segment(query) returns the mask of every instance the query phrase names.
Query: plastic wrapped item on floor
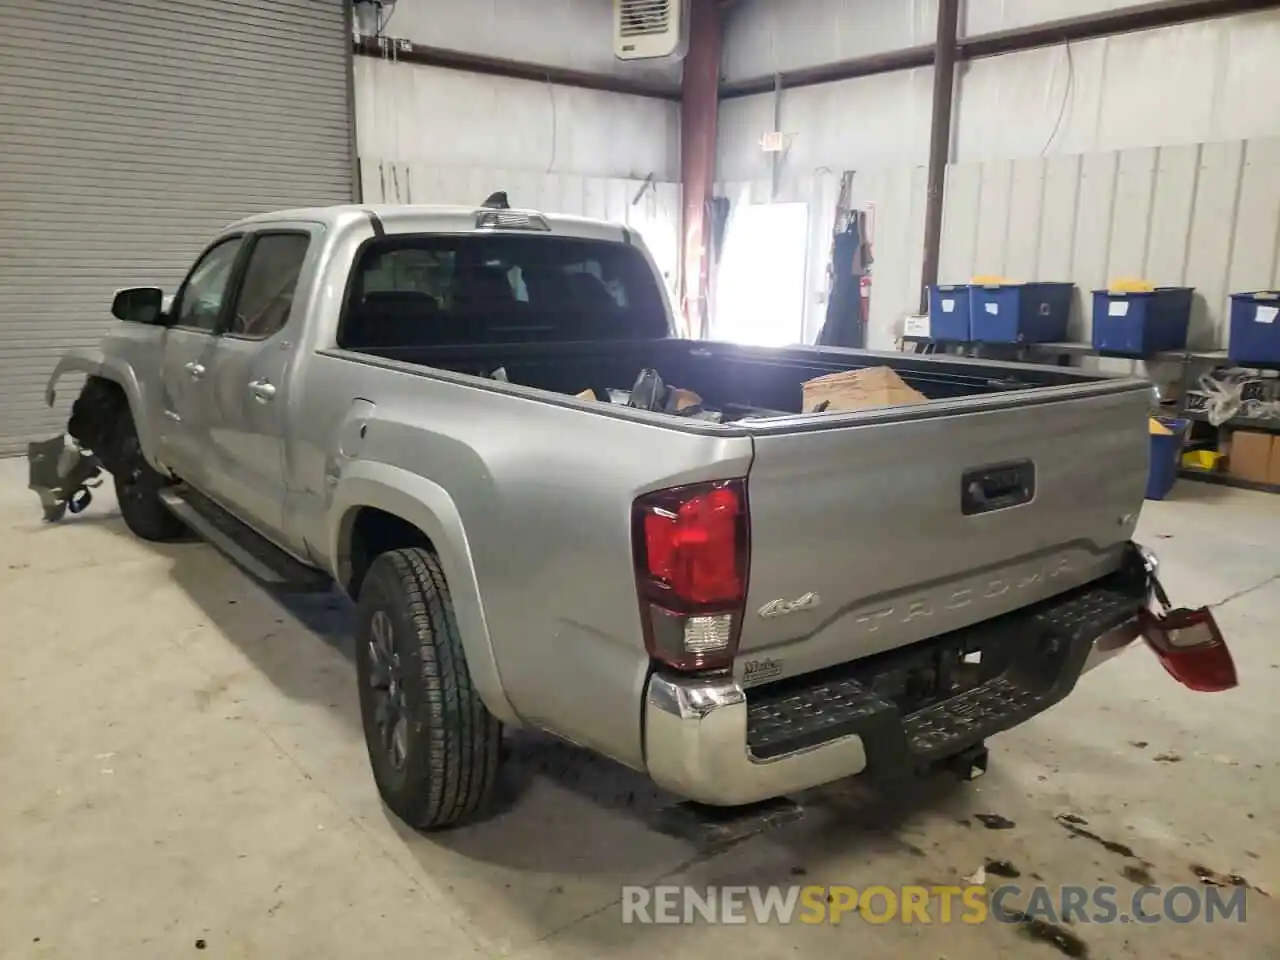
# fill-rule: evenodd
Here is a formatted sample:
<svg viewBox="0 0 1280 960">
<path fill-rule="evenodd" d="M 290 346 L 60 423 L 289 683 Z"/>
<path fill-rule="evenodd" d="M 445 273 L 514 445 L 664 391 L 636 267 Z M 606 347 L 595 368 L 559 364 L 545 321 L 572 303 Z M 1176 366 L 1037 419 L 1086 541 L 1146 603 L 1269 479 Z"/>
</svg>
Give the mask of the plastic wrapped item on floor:
<svg viewBox="0 0 1280 960">
<path fill-rule="evenodd" d="M 882 366 L 830 374 L 809 380 L 803 384 L 803 401 L 802 412 L 843 412 L 925 402 L 927 398 L 909 385 L 890 367 Z"/>
<path fill-rule="evenodd" d="M 69 511 L 74 514 L 82 512 L 92 501 L 91 489 L 101 485 L 101 463 L 92 452 L 85 450 L 63 433 L 47 441 L 33 442 L 28 445 L 29 488 L 40 496 L 45 522 L 57 522 Z"/>
</svg>

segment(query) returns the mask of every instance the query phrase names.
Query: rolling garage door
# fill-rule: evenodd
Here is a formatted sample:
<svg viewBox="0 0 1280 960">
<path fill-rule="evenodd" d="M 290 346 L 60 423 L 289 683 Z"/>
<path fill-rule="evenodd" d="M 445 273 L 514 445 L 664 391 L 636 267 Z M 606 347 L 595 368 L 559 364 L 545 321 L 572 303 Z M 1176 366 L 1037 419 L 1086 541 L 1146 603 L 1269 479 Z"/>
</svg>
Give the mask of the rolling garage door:
<svg viewBox="0 0 1280 960">
<path fill-rule="evenodd" d="M 115 288 L 151 283 L 172 292 L 203 245 L 225 224 L 244 215 L 275 208 L 346 202 L 353 198 L 353 141 L 349 89 L 349 37 L 343 0 L 4 0 L 0 4 L 0 455 L 24 451 L 26 441 L 60 433 L 74 392 L 64 383 L 53 411 L 43 405 L 43 386 L 58 358 L 68 346 L 94 344 L 110 322 L 109 305 Z"/>
</svg>

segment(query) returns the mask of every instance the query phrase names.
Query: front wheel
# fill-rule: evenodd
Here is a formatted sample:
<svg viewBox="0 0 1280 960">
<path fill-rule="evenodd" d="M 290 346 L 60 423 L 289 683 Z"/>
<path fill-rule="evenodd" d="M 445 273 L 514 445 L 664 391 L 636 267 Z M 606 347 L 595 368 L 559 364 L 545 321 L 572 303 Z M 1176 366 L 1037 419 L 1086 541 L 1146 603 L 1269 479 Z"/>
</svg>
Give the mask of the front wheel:
<svg viewBox="0 0 1280 960">
<path fill-rule="evenodd" d="M 419 830 L 451 826 L 472 818 L 487 804 L 497 778 L 502 724 L 488 712 L 472 683 L 444 576 L 435 557 L 424 549 L 403 549 L 384 553 L 374 561 L 361 586 L 357 608 L 356 663 L 363 728 L 375 781 L 385 804 L 403 820 Z"/>
<path fill-rule="evenodd" d="M 117 500 L 125 523 L 132 533 L 142 539 L 155 542 L 171 541 L 181 538 L 187 532 L 184 524 L 168 510 L 159 497 L 162 490 L 170 481 L 150 465 L 144 456 L 131 413 L 127 409 L 121 413 L 114 435 L 111 454 L 111 468 Z"/>
</svg>

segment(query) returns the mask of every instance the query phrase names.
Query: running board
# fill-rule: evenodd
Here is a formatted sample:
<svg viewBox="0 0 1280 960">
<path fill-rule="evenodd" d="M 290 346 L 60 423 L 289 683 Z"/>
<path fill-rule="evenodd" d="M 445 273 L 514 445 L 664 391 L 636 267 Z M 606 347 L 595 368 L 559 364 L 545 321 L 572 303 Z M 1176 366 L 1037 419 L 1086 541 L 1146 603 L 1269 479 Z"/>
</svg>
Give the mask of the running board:
<svg viewBox="0 0 1280 960">
<path fill-rule="evenodd" d="M 176 517 L 216 548 L 251 577 L 263 585 L 275 589 L 302 592 L 324 592 L 332 587 L 332 580 L 321 571 L 303 564 L 271 543 L 219 506 L 189 487 L 175 486 L 163 490 L 160 495 L 163 503 Z"/>
</svg>

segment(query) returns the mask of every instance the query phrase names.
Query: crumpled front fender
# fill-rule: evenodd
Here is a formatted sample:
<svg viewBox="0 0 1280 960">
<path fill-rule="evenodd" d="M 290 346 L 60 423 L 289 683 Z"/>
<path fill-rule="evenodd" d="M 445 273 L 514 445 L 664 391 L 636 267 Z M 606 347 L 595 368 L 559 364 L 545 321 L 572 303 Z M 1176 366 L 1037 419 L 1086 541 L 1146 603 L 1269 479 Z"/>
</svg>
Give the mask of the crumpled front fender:
<svg viewBox="0 0 1280 960">
<path fill-rule="evenodd" d="M 157 448 L 154 417 L 149 414 L 143 387 L 133 366 L 126 358 L 116 356 L 99 346 L 74 348 L 66 352 L 57 364 L 46 383 L 45 394 L 46 403 L 51 406 L 56 402 L 58 383 L 69 374 L 80 374 L 113 384 L 120 389 L 131 413 L 144 455 L 155 469 L 164 469 L 156 459 Z M 73 425 L 82 402 L 78 402 L 72 416 Z M 82 401 L 88 402 L 89 390 L 81 393 Z M 109 414 L 113 422 L 118 413 L 113 410 Z M 84 412 L 91 413 L 90 408 L 86 407 Z M 75 437 L 75 429 L 68 430 Z"/>
<path fill-rule="evenodd" d="M 45 392 L 45 401 L 48 406 L 53 406 L 56 401 L 56 387 L 61 378 L 70 373 L 83 373 L 89 376 L 102 376 L 104 370 L 108 365 L 102 349 L 97 346 L 92 347 L 79 347 L 68 350 L 58 362 L 46 383 Z M 116 380 L 116 376 L 109 376 L 110 379 Z M 126 385 L 122 383 L 121 386 L 127 389 Z"/>
</svg>

